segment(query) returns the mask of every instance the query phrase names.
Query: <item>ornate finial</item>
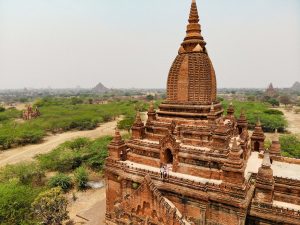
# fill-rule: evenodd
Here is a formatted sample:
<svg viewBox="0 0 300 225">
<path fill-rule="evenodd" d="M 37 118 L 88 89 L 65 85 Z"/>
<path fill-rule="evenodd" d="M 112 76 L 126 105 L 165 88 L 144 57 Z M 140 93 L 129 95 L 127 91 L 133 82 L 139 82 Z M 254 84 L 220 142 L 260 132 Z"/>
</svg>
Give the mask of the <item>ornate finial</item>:
<svg viewBox="0 0 300 225">
<path fill-rule="evenodd" d="M 191 8 L 190 10 L 189 21 L 188 19 L 189 23 L 198 23 L 199 21 L 199 17 L 197 7 L 196 1 L 192 0 Z"/>
</svg>

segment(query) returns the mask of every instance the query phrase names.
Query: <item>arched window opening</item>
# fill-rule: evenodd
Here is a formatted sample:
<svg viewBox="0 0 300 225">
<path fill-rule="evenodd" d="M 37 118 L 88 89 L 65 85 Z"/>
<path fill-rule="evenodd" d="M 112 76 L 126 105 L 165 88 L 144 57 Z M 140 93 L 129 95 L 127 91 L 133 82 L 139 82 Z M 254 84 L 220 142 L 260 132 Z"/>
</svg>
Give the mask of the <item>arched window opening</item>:
<svg viewBox="0 0 300 225">
<path fill-rule="evenodd" d="M 257 141 L 255 142 L 254 143 L 254 151 L 259 151 L 259 149 L 260 145 L 258 141 Z"/>
<path fill-rule="evenodd" d="M 171 150 L 169 149 L 168 148 L 165 152 L 165 156 L 166 164 L 173 164 L 173 155 Z"/>
</svg>

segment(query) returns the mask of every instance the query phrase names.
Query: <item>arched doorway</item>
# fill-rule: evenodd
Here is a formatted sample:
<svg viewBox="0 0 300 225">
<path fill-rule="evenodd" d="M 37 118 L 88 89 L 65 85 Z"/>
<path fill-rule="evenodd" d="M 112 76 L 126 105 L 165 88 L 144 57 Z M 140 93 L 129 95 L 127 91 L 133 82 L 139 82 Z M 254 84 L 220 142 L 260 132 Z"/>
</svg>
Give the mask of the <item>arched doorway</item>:
<svg viewBox="0 0 300 225">
<path fill-rule="evenodd" d="M 166 165 L 167 164 L 173 164 L 173 155 L 171 150 L 170 149 L 166 149 L 164 155 Z"/>
<path fill-rule="evenodd" d="M 254 151 L 259 151 L 260 145 L 258 141 L 255 141 L 254 144 Z"/>
</svg>

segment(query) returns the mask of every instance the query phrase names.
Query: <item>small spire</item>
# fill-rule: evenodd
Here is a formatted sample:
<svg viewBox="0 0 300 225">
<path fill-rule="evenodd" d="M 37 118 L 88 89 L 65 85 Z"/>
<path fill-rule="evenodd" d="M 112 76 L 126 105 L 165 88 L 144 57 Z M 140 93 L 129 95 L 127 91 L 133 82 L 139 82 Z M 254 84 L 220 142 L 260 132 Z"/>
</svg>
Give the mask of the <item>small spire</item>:
<svg viewBox="0 0 300 225">
<path fill-rule="evenodd" d="M 143 126 L 144 125 L 141 119 L 141 116 L 139 110 L 136 115 L 135 122 L 134 121 L 134 126 Z"/>
<path fill-rule="evenodd" d="M 215 112 L 214 103 L 212 101 L 211 105 L 210 112 Z"/>
<path fill-rule="evenodd" d="M 271 162 L 270 158 L 269 151 L 266 150 L 264 153 L 264 159 L 263 157 L 262 167 L 266 168 L 270 168 L 271 166 Z"/>
<path fill-rule="evenodd" d="M 222 116 L 219 120 L 218 124 L 222 126 L 224 126 L 224 120 Z"/>
<path fill-rule="evenodd" d="M 231 101 L 227 110 L 227 114 L 229 115 L 233 115 L 234 113 L 234 107 L 232 102 Z"/>
<path fill-rule="evenodd" d="M 279 137 L 277 129 L 275 129 L 275 131 L 272 141 L 275 142 L 279 142 Z"/>
<path fill-rule="evenodd" d="M 239 148 L 238 147 L 237 140 L 238 139 L 234 138 L 232 146 L 232 150 L 238 150 Z"/>
<path fill-rule="evenodd" d="M 243 108 L 241 111 L 240 118 L 244 118 L 245 116 L 245 110 Z"/>
<path fill-rule="evenodd" d="M 150 103 L 150 104 L 148 112 L 154 112 L 154 104 L 152 100 Z"/>
<path fill-rule="evenodd" d="M 123 141 L 122 137 L 118 128 L 116 126 L 115 130 L 115 134 L 113 138 L 112 143 L 117 144 L 122 144 L 123 142 Z"/>
<path fill-rule="evenodd" d="M 256 124 L 257 127 L 261 127 L 261 123 L 259 118 L 258 117 Z"/>
</svg>

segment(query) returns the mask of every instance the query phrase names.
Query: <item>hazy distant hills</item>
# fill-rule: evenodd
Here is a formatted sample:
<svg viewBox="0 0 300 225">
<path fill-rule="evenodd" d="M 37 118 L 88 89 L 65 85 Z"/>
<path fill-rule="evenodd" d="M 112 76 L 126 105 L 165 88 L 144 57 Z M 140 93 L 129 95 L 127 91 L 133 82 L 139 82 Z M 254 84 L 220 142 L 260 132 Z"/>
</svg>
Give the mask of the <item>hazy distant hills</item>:
<svg viewBox="0 0 300 225">
<path fill-rule="evenodd" d="M 300 82 L 295 82 L 293 86 L 292 85 L 291 90 L 296 91 L 300 91 Z"/>
<path fill-rule="evenodd" d="M 101 82 L 97 84 L 92 90 L 93 92 L 98 93 L 104 93 L 110 90 L 109 88 L 108 90 L 107 86 L 106 88 Z"/>
</svg>

